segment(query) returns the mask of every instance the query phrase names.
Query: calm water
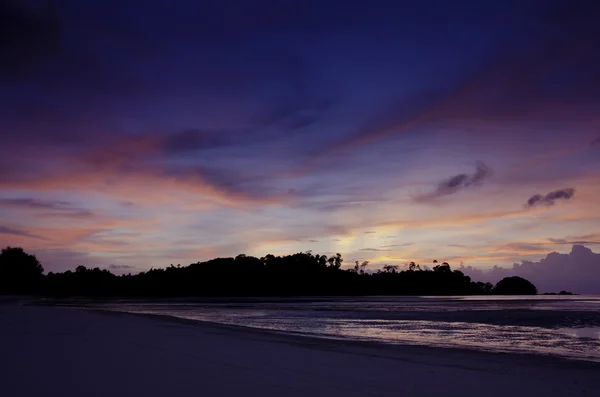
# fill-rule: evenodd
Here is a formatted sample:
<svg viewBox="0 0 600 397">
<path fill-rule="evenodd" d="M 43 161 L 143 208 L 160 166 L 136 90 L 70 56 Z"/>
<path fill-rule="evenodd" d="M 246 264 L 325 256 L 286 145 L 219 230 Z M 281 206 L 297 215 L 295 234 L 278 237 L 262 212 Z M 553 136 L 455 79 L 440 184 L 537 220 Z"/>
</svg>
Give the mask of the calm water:
<svg viewBox="0 0 600 397">
<path fill-rule="evenodd" d="M 407 344 L 464 348 L 502 352 L 546 354 L 570 358 L 600 361 L 600 296 L 539 296 L 533 297 L 387 297 L 279 299 L 203 300 L 179 300 L 157 301 L 123 300 L 94 303 L 93 306 L 109 310 L 138 313 L 170 315 L 175 317 L 309 335 L 318 337 L 374 341 L 393 344 Z"/>
</svg>

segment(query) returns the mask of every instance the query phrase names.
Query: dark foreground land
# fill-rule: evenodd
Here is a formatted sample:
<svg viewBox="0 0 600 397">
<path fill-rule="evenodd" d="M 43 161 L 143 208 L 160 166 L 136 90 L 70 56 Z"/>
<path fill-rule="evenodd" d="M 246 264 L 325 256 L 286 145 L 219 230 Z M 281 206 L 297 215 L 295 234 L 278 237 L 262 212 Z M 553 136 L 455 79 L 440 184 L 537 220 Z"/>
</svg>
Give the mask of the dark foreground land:
<svg viewBox="0 0 600 397">
<path fill-rule="evenodd" d="M 600 364 L 563 360 L 546 357 L 498 354 L 411 346 L 391 346 L 320 340 L 232 327 L 155 317 L 86 311 L 67 308 L 5 305 L 0 305 L 0 350 L 3 395 L 10 396 L 173 396 L 345 396 L 461 396 L 511 397 L 526 396 L 594 396 L 600 388 Z"/>
</svg>

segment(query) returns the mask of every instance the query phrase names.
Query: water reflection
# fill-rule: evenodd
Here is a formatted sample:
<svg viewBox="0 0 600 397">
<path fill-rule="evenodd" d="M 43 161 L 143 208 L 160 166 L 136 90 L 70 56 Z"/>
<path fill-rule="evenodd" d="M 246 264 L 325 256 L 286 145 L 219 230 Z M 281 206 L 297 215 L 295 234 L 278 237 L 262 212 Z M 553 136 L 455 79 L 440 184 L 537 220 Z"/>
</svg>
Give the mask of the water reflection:
<svg viewBox="0 0 600 397">
<path fill-rule="evenodd" d="M 502 352 L 548 354 L 571 358 L 600 361 L 600 297 L 548 297 L 452 297 L 448 298 L 424 297 L 323 298 L 313 301 L 306 299 L 214 301 L 183 300 L 168 302 L 144 301 L 125 301 L 94 304 L 106 309 L 130 312 L 168 315 L 183 318 L 332 338 L 373 341 L 395 344 L 413 344 L 444 347 L 453 347 Z"/>
<path fill-rule="evenodd" d="M 560 328 L 556 330 L 572 337 L 581 338 L 600 339 L 600 327 L 582 327 L 578 328 Z"/>
</svg>

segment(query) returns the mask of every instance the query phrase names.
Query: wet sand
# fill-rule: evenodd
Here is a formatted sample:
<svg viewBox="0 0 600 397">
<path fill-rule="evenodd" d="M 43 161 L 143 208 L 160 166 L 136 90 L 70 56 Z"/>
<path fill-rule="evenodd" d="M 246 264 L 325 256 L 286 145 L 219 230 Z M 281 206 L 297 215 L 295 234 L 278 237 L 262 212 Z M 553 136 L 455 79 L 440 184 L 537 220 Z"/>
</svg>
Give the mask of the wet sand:
<svg viewBox="0 0 600 397">
<path fill-rule="evenodd" d="M 199 396 L 240 396 L 249 395 L 272 396 L 462 396 L 594 396 L 600 388 L 600 364 L 536 356 L 486 353 L 471 351 L 411 346 L 392 346 L 368 343 L 333 341 L 277 334 L 256 330 L 150 316 L 107 313 L 56 307 L 6 305 L 0 305 L 0 370 L 3 395 L 10 396 Z"/>
</svg>

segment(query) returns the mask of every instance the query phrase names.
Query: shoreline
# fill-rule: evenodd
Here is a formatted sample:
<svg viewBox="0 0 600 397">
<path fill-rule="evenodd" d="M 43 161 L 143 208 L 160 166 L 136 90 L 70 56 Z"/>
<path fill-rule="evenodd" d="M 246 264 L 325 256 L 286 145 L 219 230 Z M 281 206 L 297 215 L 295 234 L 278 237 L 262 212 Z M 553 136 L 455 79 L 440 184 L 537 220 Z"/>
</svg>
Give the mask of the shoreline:
<svg viewBox="0 0 600 397">
<path fill-rule="evenodd" d="M 436 346 L 423 345 L 419 344 L 388 343 L 374 340 L 370 341 L 366 340 L 348 339 L 332 337 L 328 338 L 313 334 L 289 331 L 280 331 L 271 329 L 213 322 L 204 320 L 188 319 L 167 314 L 137 313 L 96 308 L 82 308 L 74 307 L 70 309 L 95 312 L 110 315 L 137 316 L 161 321 L 179 323 L 191 326 L 210 328 L 248 335 L 261 336 L 274 342 L 289 343 L 317 347 L 321 345 L 333 345 L 350 348 L 355 347 L 390 351 L 402 354 L 421 354 L 425 352 L 433 354 L 441 350 L 448 355 L 480 355 L 485 358 L 491 356 L 500 358 L 504 357 L 510 360 L 520 359 L 529 361 L 533 364 L 543 365 L 555 362 L 570 365 L 586 367 L 590 366 L 600 370 L 600 361 L 570 358 L 549 354 L 518 353 L 497 351 L 489 351 L 456 347 Z"/>
<path fill-rule="evenodd" d="M 0 366 L 8 396 L 20 397 L 58 395 L 65 397 L 86 395 L 101 396 L 219 396 L 230 397 L 244 395 L 279 396 L 428 396 L 480 396 L 493 397 L 545 395 L 558 396 L 590 396 L 600 388 L 599 363 L 542 356 L 507 354 L 407 345 L 390 345 L 372 342 L 333 340 L 272 332 L 260 329 L 183 319 L 165 315 L 143 314 L 65 307 L 0 305 L 0 351 L 6 359 Z"/>
<path fill-rule="evenodd" d="M 358 335 L 340 335 L 306 331 L 279 329 L 241 324 L 214 321 L 210 319 L 188 318 L 179 317 L 175 314 L 157 312 L 138 313 L 121 310 L 118 304 L 105 307 L 95 305 L 96 301 L 88 306 L 89 299 L 77 299 L 66 301 L 61 299 L 57 301 L 34 300 L 22 304 L 56 307 L 62 307 L 113 313 L 129 314 L 156 317 L 169 321 L 182 321 L 189 324 L 196 325 L 225 327 L 237 331 L 268 333 L 274 336 L 282 337 L 301 338 L 305 340 L 318 340 L 330 343 L 351 344 L 363 346 L 382 347 L 388 349 L 431 349 L 435 350 L 440 349 L 457 352 L 502 355 L 525 357 L 535 360 L 540 359 L 546 362 L 550 360 L 564 360 L 568 362 L 600 363 L 600 357 L 592 352 L 585 354 L 577 354 L 577 350 L 558 350 L 539 348 L 512 348 L 508 345 L 504 346 L 487 345 L 480 343 L 472 344 L 458 344 L 441 340 L 432 341 L 418 337 L 414 338 L 409 335 L 404 339 L 371 339 Z M 218 298 L 217 303 L 232 303 L 244 306 L 248 302 L 230 298 Z M 189 299 L 185 298 L 183 302 L 214 303 L 213 299 L 207 300 Z M 519 314 L 524 311 L 531 317 L 530 311 L 518 308 L 509 313 Z M 450 321 L 464 321 L 478 323 L 477 319 L 461 318 Z M 436 320 L 428 316 L 423 318 L 418 316 L 412 320 Z M 130 302 L 136 303 L 136 299 L 125 299 L 124 304 L 126 308 Z M 544 310 L 539 310 L 536 314 L 543 317 L 549 313 Z M 275 298 L 275 302 L 290 303 L 289 299 L 281 300 Z M 292 298 L 292 302 L 308 300 L 304 297 L 297 300 Z M 342 300 L 353 299 L 350 297 L 335 297 Z M 107 303 L 114 303 L 114 299 L 107 299 Z M 597 341 L 590 339 L 592 345 Z M 504 325 L 500 322 L 491 324 Z M 139 300 L 145 304 L 146 299 Z M 449 321 L 443 317 L 441 321 Z M 415 313 L 409 312 L 410 317 Z M 402 319 L 409 319 L 405 315 Z M 544 341 L 543 336 L 539 342 Z"/>
</svg>

